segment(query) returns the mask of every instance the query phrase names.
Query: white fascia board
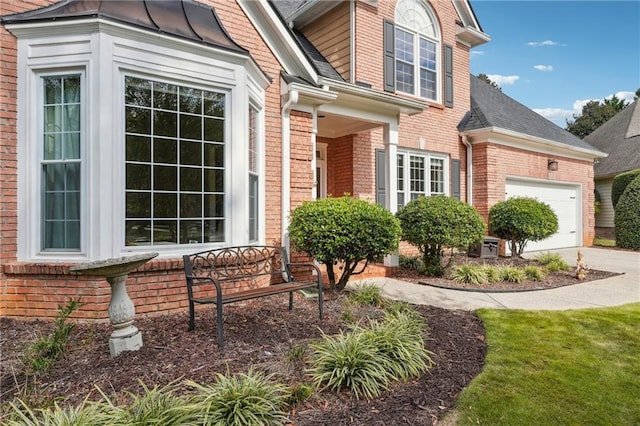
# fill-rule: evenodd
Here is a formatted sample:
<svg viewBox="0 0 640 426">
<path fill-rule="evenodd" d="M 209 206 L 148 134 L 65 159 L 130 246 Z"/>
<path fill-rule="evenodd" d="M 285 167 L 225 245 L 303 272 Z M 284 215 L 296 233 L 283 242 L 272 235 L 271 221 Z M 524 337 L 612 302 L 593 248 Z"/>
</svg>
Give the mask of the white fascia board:
<svg viewBox="0 0 640 426">
<path fill-rule="evenodd" d="M 461 21 L 463 26 L 457 30 L 456 39 L 460 42 L 469 47 L 474 47 L 487 42 L 491 40 L 490 36 L 482 31 L 480 24 L 476 19 L 468 0 L 453 0 L 454 7 Z"/>
<path fill-rule="evenodd" d="M 591 161 L 597 158 L 605 157 L 609 154 L 600 151 L 571 146 L 566 144 L 505 129 L 496 127 L 489 127 L 465 132 L 464 133 L 471 144 L 485 142 L 512 147 L 524 150 L 548 154 L 559 155 L 568 158 Z"/>
<path fill-rule="evenodd" d="M 298 98 L 297 105 L 306 105 L 317 106 L 333 102 L 338 97 L 338 93 L 328 90 L 298 83 L 291 83 L 287 85 L 286 92 L 296 91 L 298 94 Z"/>
<path fill-rule="evenodd" d="M 350 105 L 354 108 L 360 108 L 368 110 L 373 109 L 383 112 L 388 111 L 389 113 L 413 115 L 423 112 L 429 107 L 427 103 L 410 99 L 403 98 L 392 94 L 358 86 L 350 83 L 320 77 L 320 85 L 325 86 L 339 93 L 338 101 L 344 101 L 348 100 Z"/>
<path fill-rule="evenodd" d="M 318 75 L 314 68 L 298 45 L 296 41 L 269 3 L 265 0 L 238 0 L 239 5 L 260 35 L 283 68 L 285 72 L 304 78 L 313 82 L 318 82 Z"/>
</svg>

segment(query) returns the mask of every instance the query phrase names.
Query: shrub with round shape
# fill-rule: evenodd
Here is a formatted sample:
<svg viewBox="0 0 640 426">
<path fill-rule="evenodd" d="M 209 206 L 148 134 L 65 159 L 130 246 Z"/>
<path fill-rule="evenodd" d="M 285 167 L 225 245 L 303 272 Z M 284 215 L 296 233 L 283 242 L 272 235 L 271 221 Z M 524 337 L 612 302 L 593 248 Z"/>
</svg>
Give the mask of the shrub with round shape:
<svg viewBox="0 0 640 426">
<path fill-rule="evenodd" d="M 640 169 L 633 170 L 616 175 L 612 183 L 611 194 L 611 199 L 614 209 L 616 208 L 620 198 L 629 184 L 637 177 L 640 176 Z"/>
<path fill-rule="evenodd" d="M 489 210 L 489 227 L 490 233 L 509 242 L 512 257 L 520 257 L 528 241 L 539 241 L 547 238 L 558 231 L 558 220 L 556 215 L 549 205 L 529 197 L 514 197 L 496 204 Z"/>
<path fill-rule="evenodd" d="M 461 201 L 442 195 L 427 197 L 420 197 L 411 201 L 399 210 L 395 216 L 400 220 L 402 230 L 402 239 L 417 247 L 421 254 L 425 269 L 428 275 L 442 276 L 446 267 L 451 263 L 452 255 L 444 266 L 442 262 L 445 248 L 467 247 L 472 244 L 482 241 L 486 229 L 483 219 L 473 207 Z"/>
<path fill-rule="evenodd" d="M 636 250 L 640 250 L 640 175 L 638 175 L 627 187 L 620 199 L 615 209 L 615 214 L 614 221 L 615 227 L 616 245 L 619 247 L 628 248 Z"/>
<path fill-rule="evenodd" d="M 366 201 L 345 196 L 340 198 L 326 198 L 304 203 L 292 212 L 289 228 L 289 236 L 294 249 L 304 252 L 326 266 L 328 278 L 332 289 L 340 291 L 344 289 L 351 275 L 362 273 L 369 262 L 379 261 L 386 255 L 391 253 L 397 249 L 401 231 L 399 223 L 390 212 L 379 206 Z M 336 266 L 341 269 L 342 273 L 336 282 Z M 360 270 L 355 269 L 361 264 Z"/>
</svg>

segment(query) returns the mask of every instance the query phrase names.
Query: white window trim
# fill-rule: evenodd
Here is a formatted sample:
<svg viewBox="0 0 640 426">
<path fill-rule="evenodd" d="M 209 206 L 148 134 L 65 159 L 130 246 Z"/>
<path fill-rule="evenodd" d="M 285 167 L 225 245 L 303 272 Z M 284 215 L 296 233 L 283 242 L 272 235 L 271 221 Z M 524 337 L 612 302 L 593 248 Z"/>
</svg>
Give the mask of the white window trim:
<svg viewBox="0 0 640 426">
<path fill-rule="evenodd" d="M 316 192 L 313 193 L 316 198 L 327 198 L 327 167 L 326 163 L 327 151 L 327 144 L 318 142 L 316 149 L 316 166 L 314 171 L 316 175 L 315 180 Z"/>
<path fill-rule="evenodd" d="M 264 242 L 265 201 L 264 119 L 265 89 L 269 82 L 251 60 L 236 54 L 167 37 L 161 37 L 138 29 L 98 20 L 72 23 L 61 22 L 48 26 L 45 38 L 39 28 L 17 30 L 18 38 L 18 260 L 62 262 L 95 260 L 157 250 L 161 257 L 172 257 L 218 246 L 248 244 L 248 197 L 233 194 L 248 194 L 248 176 L 246 162 L 232 160 L 247 157 L 248 148 L 247 127 L 249 101 L 259 110 L 260 198 L 260 243 Z M 125 247 L 124 132 L 124 74 L 212 90 L 228 92 L 227 104 L 228 118 L 225 122 L 226 160 L 226 177 L 225 181 L 226 205 L 225 241 L 221 243 Z M 38 113 L 38 83 L 41 75 L 78 73 L 83 72 L 82 173 L 81 252 L 41 251 L 41 169 L 38 155 L 42 152 Z M 77 31 L 68 27 L 78 25 Z"/>
<path fill-rule="evenodd" d="M 450 196 L 450 187 L 449 183 L 450 177 L 450 167 L 449 156 L 445 154 L 414 150 L 398 149 L 396 158 L 403 155 L 403 174 L 397 177 L 403 179 L 403 191 L 397 190 L 396 195 L 393 199 L 397 204 L 397 193 L 404 193 L 404 202 L 405 206 L 411 200 L 410 177 L 410 157 L 413 156 L 424 158 L 425 166 L 425 190 L 423 194 L 425 196 L 439 195 L 439 193 L 435 194 L 431 192 L 431 178 L 430 167 L 431 159 L 435 159 L 442 160 L 444 166 L 443 171 L 444 187 L 444 191 L 443 195 Z M 396 161 L 396 170 L 397 168 L 397 159 Z"/>
<path fill-rule="evenodd" d="M 414 29 L 406 26 L 398 22 L 394 22 L 395 27 L 413 35 L 413 47 L 414 61 L 413 65 L 414 75 L 414 93 L 400 91 L 399 89 L 397 93 L 404 93 L 437 103 L 442 103 L 443 80 L 442 47 L 442 33 L 435 17 L 436 15 L 432 8 L 426 2 L 422 2 L 434 26 L 434 30 L 438 34 L 439 38 L 434 38 L 428 35 L 421 33 Z M 436 76 L 436 98 L 433 99 L 421 96 L 420 77 L 420 38 L 423 38 L 436 44 L 436 66 L 435 70 Z M 394 31 L 394 44 L 396 41 L 396 35 Z M 394 61 L 398 60 L 394 56 Z M 396 75 L 394 75 L 394 80 L 396 79 Z M 416 0 L 419 2 L 422 0 Z"/>
</svg>

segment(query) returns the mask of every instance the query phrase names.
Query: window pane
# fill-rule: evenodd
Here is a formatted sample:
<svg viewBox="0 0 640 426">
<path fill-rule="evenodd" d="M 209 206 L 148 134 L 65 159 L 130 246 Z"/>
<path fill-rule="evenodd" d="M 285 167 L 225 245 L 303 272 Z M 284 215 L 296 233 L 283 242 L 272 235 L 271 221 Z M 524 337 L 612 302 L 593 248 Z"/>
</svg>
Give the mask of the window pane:
<svg viewBox="0 0 640 426">
<path fill-rule="evenodd" d="M 64 146 L 64 159 L 80 159 L 80 134 L 78 131 L 73 133 L 68 133 L 63 136 Z"/>
<path fill-rule="evenodd" d="M 126 135 L 126 160 L 130 161 L 149 162 L 151 157 L 151 138 L 142 136 Z"/>
<path fill-rule="evenodd" d="M 180 218 L 202 218 L 202 194 L 180 194 Z"/>
<path fill-rule="evenodd" d="M 63 150 L 62 142 L 63 136 L 62 134 L 45 134 L 44 138 L 44 159 L 47 160 L 62 159 L 63 154 L 62 150 Z"/>
<path fill-rule="evenodd" d="M 177 168 L 173 166 L 153 166 L 153 189 L 156 190 L 173 191 L 177 190 Z"/>
<path fill-rule="evenodd" d="M 44 101 L 45 105 L 48 104 L 58 104 L 62 103 L 62 77 L 46 77 L 43 79 L 44 85 L 44 89 L 45 97 Z"/>
<path fill-rule="evenodd" d="M 204 242 L 220 242 L 224 241 L 224 220 L 204 220 L 205 227 L 204 238 Z"/>
<path fill-rule="evenodd" d="M 407 93 L 414 93 L 414 69 L 413 65 L 407 64 L 397 61 L 396 62 L 396 86 L 397 90 Z"/>
<path fill-rule="evenodd" d="M 180 111 L 189 113 L 200 114 L 202 113 L 202 91 L 190 88 L 180 88 Z"/>
<path fill-rule="evenodd" d="M 421 38 L 420 41 L 420 67 L 435 71 L 436 67 L 436 44 L 428 40 Z"/>
<path fill-rule="evenodd" d="M 182 115 L 180 117 L 180 138 L 195 139 L 200 140 L 202 137 L 202 119 L 200 116 Z"/>
<path fill-rule="evenodd" d="M 204 198 L 205 203 L 204 208 L 204 217 L 208 217 L 212 218 L 217 217 L 224 217 L 224 198 L 222 194 L 216 194 L 214 195 L 205 195 Z"/>
<path fill-rule="evenodd" d="M 413 195 L 423 195 L 425 192 L 425 161 L 424 157 L 410 156 L 410 166 L 409 170 L 410 178 L 410 185 L 411 197 L 412 199 L 417 198 Z"/>
<path fill-rule="evenodd" d="M 177 86 L 165 83 L 153 82 L 153 105 L 154 109 L 177 110 Z"/>
<path fill-rule="evenodd" d="M 421 91 L 421 97 L 432 99 L 436 99 L 436 73 L 434 72 L 421 69 L 420 83 Z"/>
<path fill-rule="evenodd" d="M 177 164 L 177 141 L 173 139 L 154 138 L 153 149 L 153 158 L 155 163 Z"/>
<path fill-rule="evenodd" d="M 54 163 L 52 164 L 48 164 L 44 166 L 44 175 L 45 191 L 64 191 L 65 187 L 65 163 Z"/>
<path fill-rule="evenodd" d="M 66 163 L 65 177 L 66 191 L 80 191 L 80 162 L 75 162 L 73 163 Z"/>
<path fill-rule="evenodd" d="M 66 132 L 70 132 L 79 131 L 80 127 L 80 105 L 65 105 L 63 109 L 63 115 L 62 130 Z"/>
<path fill-rule="evenodd" d="M 249 194 L 249 237 L 252 242 L 258 239 L 258 176 L 250 173 L 249 180 L 249 187 L 250 185 Z"/>
<path fill-rule="evenodd" d="M 151 221 L 145 221 L 127 220 L 125 224 L 126 234 L 126 245 L 151 245 Z"/>
<path fill-rule="evenodd" d="M 177 244 L 177 221 L 173 220 L 174 221 L 153 221 L 153 244 Z"/>
<path fill-rule="evenodd" d="M 65 209 L 66 207 L 65 216 L 67 219 L 80 220 L 80 194 L 77 190 L 76 192 L 67 192 L 65 195 Z"/>
<path fill-rule="evenodd" d="M 204 165 L 206 166 L 219 167 L 223 167 L 224 163 L 224 145 L 220 144 L 209 143 L 205 143 L 204 146 Z"/>
<path fill-rule="evenodd" d="M 125 110 L 126 132 L 131 133 L 136 133 L 143 134 L 147 135 L 151 133 L 151 111 L 147 109 L 140 108 L 134 107 L 127 107 Z"/>
<path fill-rule="evenodd" d="M 65 244 L 66 248 L 80 248 L 80 220 L 74 220 L 72 221 L 66 221 L 66 230 L 65 235 L 66 239 Z"/>
<path fill-rule="evenodd" d="M 198 165 L 202 165 L 202 143 L 182 142 L 180 144 L 180 164 Z"/>
<path fill-rule="evenodd" d="M 219 93 L 205 92 L 204 97 L 204 114 L 209 116 L 220 117 L 224 117 L 224 109 L 225 95 Z"/>
<path fill-rule="evenodd" d="M 125 103 L 129 105 L 151 107 L 151 83 L 148 81 L 131 77 L 125 77 Z"/>
<path fill-rule="evenodd" d="M 178 115 L 176 113 L 161 111 L 153 110 L 153 124 L 154 128 L 153 133 L 154 135 L 163 136 L 176 137 L 177 133 L 177 119 Z"/>
<path fill-rule="evenodd" d="M 177 218 L 177 195 L 174 193 L 154 193 L 153 198 L 153 217 L 168 218 Z"/>
<path fill-rule="evenodd" d="M 151 192 L 127 192 L 126 197 L 126 218 L 151 218 Z"/>
<path fill-rule="evenodd" d="M 203 237 L 202 232 L 202 221 L 200 220 L 180 221 L 180 244 L 191 244 L 198 243 L 202 242 Z"/>
<path fill-rule="evenodd" d="M 151 190 L 151 168 L 149 165 L 133 164 L 126 164 L 126 189 L 139 190 Z"/>
<path fill-rule="evenodd" d="M 224 192 L 224 174 L 223 170 L 213 169 L 205 169 L 205 192 Z"/>
<path fill-rule="evenodd" d="M 205 118 L 205 130 L 204 140 L 209 141 L 218 142 L 222 142 L 224 139 L 224 130 L 223 126 L 224 122 L 222 120 L 213 118 Z"/>
<path fill-rule="evenodd" d="M 432 194 L 444 194 L 444 160 L 440 159 L 436 159 L 432 158 L 430 162 L 430 173 L 431 187 L 430 189 Z"/>
<path fill-rule="evenodd" d="M 182 167 L 180 170 L 180 190 L 185 191 L 202 192 L 202 178 L 203 172 L 201 168 L 191 168 Z"/>
</svg>

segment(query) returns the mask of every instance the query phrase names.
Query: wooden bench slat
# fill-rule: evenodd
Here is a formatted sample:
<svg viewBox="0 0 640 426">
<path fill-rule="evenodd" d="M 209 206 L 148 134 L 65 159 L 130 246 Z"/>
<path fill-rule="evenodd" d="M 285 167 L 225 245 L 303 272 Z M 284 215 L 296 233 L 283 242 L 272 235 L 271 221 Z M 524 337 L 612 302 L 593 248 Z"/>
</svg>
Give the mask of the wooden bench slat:
<svg viewBox="0 0 640 426">
<path fill-rule="evenodd" d="M 307 283 L 290 283 L 278 284 L 247 290 L 239 291 L 223 294 L 222 299 L 223 304 L 236 302 L 251 299 L 295 291 L 304 289 L 317 287 L 316 283 L 311 282 Z M 201 304 L 218 303 L 216 296 L 208 298 L 194 298 L 193 301 Z"/>
</svg>

